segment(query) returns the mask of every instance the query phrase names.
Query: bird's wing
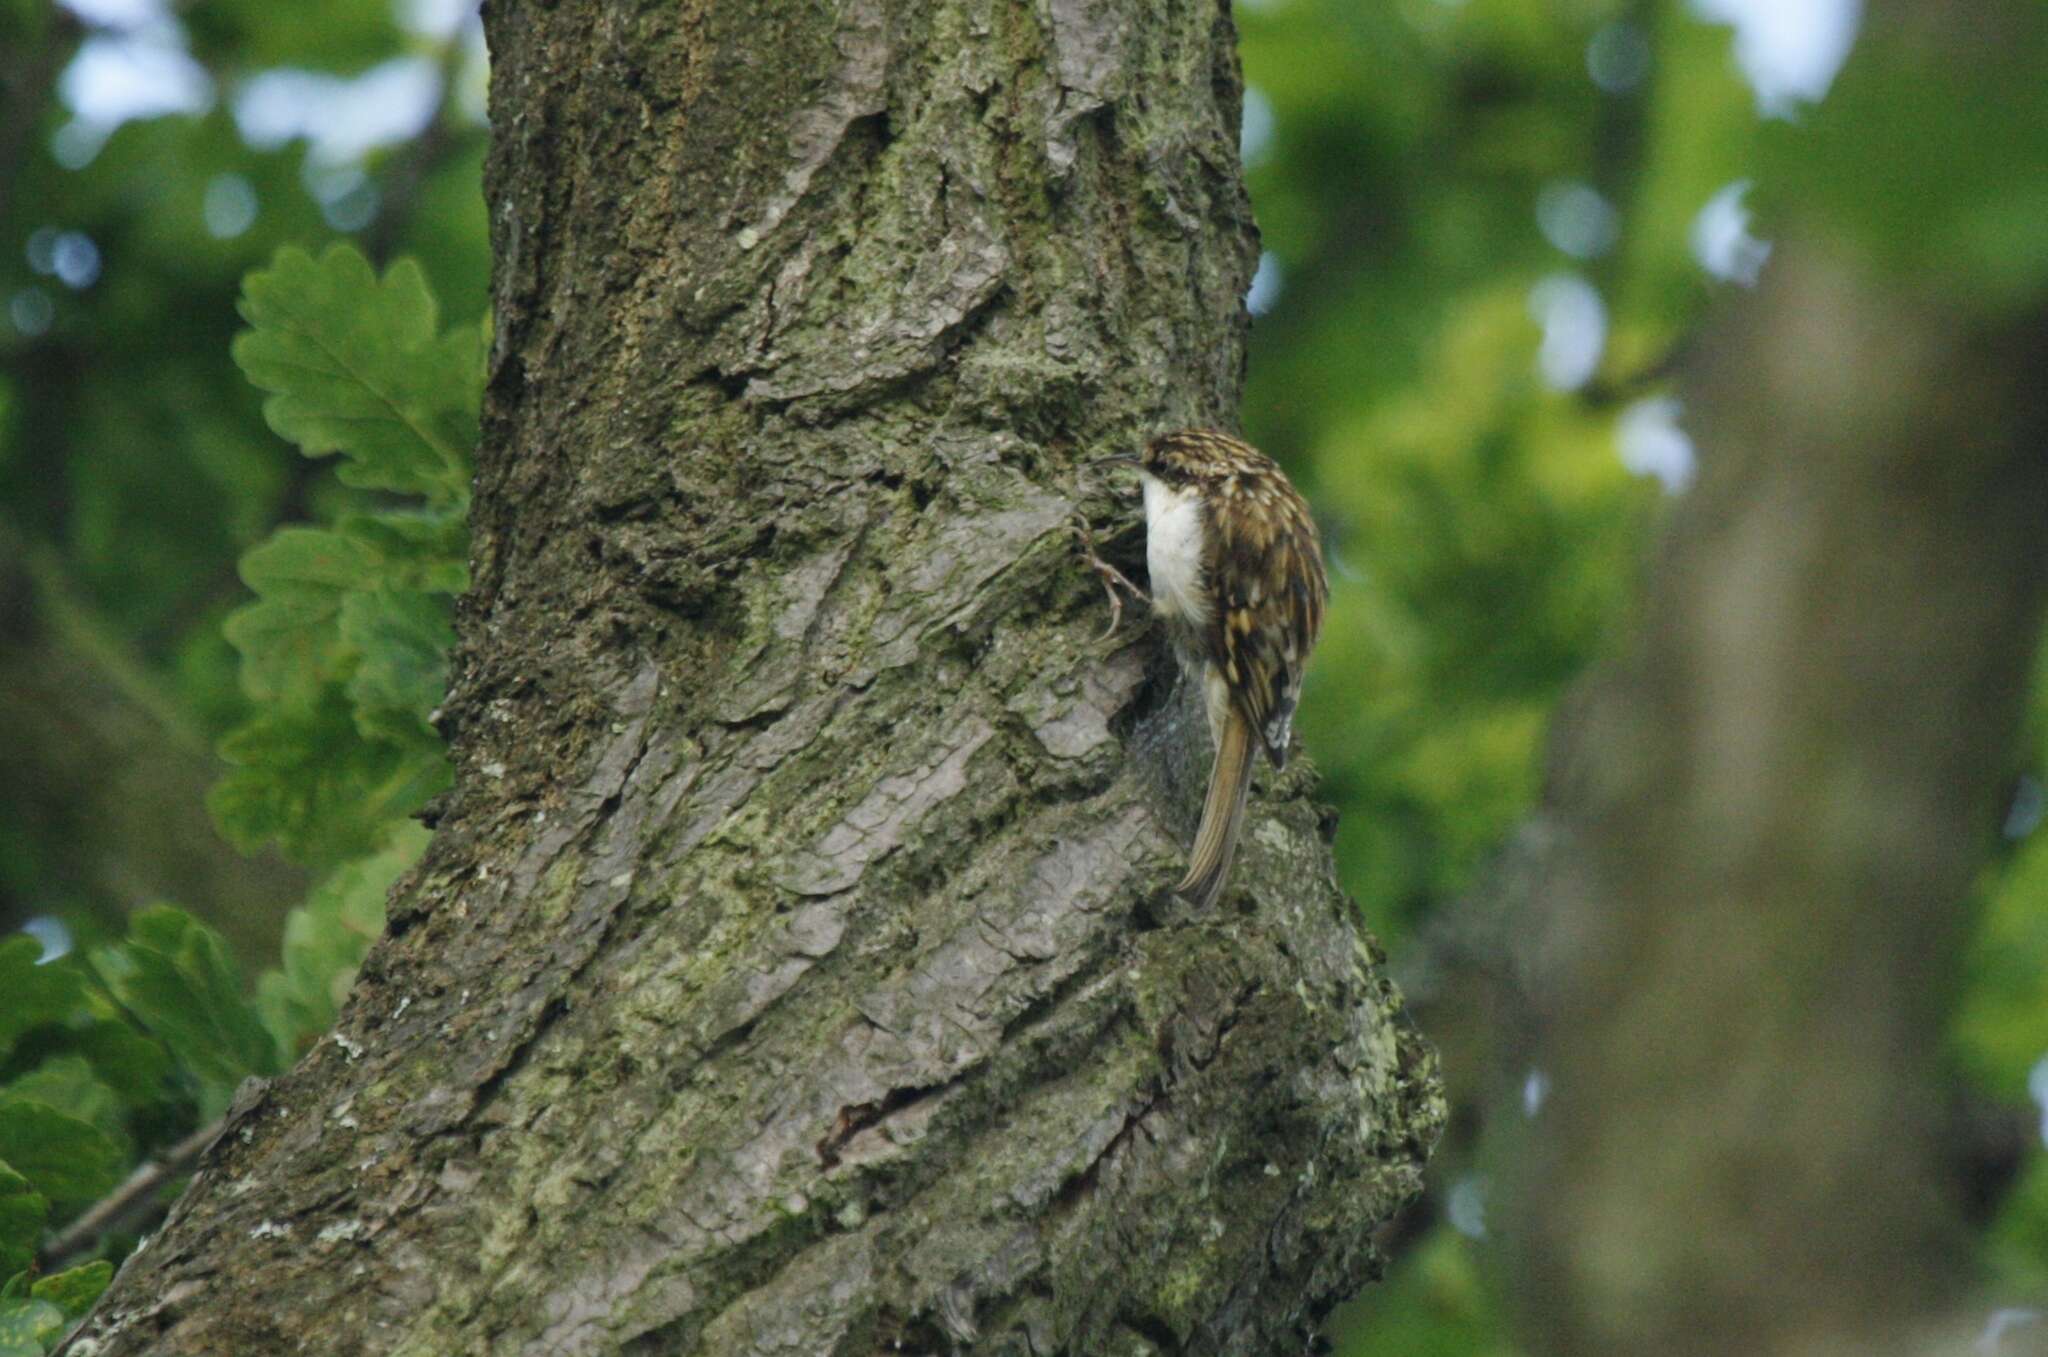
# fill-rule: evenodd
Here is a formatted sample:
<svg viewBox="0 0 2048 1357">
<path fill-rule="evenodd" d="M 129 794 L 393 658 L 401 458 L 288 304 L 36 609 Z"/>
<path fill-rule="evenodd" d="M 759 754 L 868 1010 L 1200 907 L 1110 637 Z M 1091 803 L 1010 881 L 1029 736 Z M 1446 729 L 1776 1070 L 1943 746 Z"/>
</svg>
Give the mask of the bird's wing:
<svg viewBox="0 0 2048 1357">
<path fill-rule="evenodd" d="M 1283 768 L 1305 662 L 1320 630 L 1328 593 L 1316 530 L 1305 503 L 1277 474 L 1232 476 L 1217 489 L 1217 505 L 1206 526 L 1207 568 L 1216 603 L 1207 632 L 1209 656 L 1229 685 L 1238 708 L 1252 726 L 1275 766 Z"/>
</svg>

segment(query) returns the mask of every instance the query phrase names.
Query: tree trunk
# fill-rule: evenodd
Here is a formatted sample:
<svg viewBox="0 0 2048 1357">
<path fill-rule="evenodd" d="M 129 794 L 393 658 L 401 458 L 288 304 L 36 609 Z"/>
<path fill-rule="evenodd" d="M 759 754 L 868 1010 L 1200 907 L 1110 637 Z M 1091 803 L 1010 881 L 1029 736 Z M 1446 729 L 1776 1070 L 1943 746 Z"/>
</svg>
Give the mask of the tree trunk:
<svg viewBox="0 0 2048 1357">
<path fill-rule="evenodd" d="M 1255 256 L 1235 148 L 1240 87 L 1229 20 L 1213 0 L 866 0 L 787 6 L 492 3 L 496 327 L 456 689 L 444 709 L 459 775 L 428 860 L 402 886 L 338 1031 L 294 1072 L 245 1100 L 162 1233 L 127 1266 L 87 1331 L 98 1357 L 131 1352 L 501 1353 L 1288 1352 L 1376 1267 L 1368 1233 L 1413 1193 L 1441 1112 L 1432 1065 L 1334 884 L 1311 776 L 1288 771 L 1255 807 L 1231 896 L 1204 917 L 1169 906 L 1207 752 L 1143 626 L 1099 642 L 1106 606 L 1069 533 L 1078 513 L 1107 531 L 1135 523 L 1135 507 L 1076 467 L 1164 426 L 1230 422 L 1242 366 L 1242 294 Z"/>
</svg>

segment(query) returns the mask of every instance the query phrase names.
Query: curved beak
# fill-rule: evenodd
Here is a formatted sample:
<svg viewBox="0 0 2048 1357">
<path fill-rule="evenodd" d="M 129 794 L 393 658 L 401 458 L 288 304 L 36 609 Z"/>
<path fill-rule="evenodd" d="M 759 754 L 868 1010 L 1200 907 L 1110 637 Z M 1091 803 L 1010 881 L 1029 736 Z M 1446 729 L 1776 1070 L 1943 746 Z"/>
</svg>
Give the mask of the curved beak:
<svg viewBox="0 0 2048 1357">
<path fill-rule="evenodd" d="M 1091 462 L 1091 466 L 1101 469 L 1112 469 L 1122 467 L 1137 468 L 1142 460 L 1135 454 L 1116 454 L 1095 459 Z"/>
</svg>

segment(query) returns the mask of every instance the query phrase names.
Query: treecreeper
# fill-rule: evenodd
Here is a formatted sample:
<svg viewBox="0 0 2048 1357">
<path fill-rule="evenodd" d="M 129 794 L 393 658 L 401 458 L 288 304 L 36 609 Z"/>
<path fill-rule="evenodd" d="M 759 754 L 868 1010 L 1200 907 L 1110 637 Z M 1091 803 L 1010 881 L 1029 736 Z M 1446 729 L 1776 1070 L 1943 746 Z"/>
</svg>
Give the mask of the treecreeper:
<svg viewBox="0 0 2048 1357">
<path fill-rule="evenodd" d="M 1261 747 L 1276 768 L 1284 768 L 1305 665 L 1322 626 L 1329 589 L 1317 530 L 1306 502 L 1273 459 L 1232 435 L 1206 430 L 1183 430 L 1154 437 L 1139 455 L 1105 458 L 1106 464 L 1134 467 L 1142 481 L 1151 600 L 1167 629 L 1182 672 L 1202 696 L 1214 752 L 1202 814 L 1178 895 L 1200 909 L 1211 905 L 1225 885 L 1243 823 L 1254 761 Z"/>
</svg>

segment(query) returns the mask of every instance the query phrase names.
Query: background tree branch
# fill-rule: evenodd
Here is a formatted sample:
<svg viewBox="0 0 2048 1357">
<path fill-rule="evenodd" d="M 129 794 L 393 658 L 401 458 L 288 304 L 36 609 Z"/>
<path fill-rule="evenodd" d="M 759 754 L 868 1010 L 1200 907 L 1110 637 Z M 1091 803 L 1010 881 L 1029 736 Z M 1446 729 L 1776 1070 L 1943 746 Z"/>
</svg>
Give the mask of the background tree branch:
<svg viewBox="0 0 2048 1357">
<path fill-rule="evenodd" d="M 1969 918 L 1962 905 L 2004 818 L 2041 614 L 2048 508 L 2048 407 L 2040 384 L 2048 311 L 1989 298 L 1966 249 L 1879 237 L 1872 226 L 1903 189 L 1881 170 L 1829 182 L 1844 123 L 1823 121 L 1787 153 L 1814 175 L 1756 293 L 1724 309 L 1686 365 L 1688 422 L 1701 443 L 1701 475 L 1664 532 L 1632 652 L 1587 683 L 1556 732 L 1541 850 L 1522 879 L 1517 945 L 1539 1032 L 1531 1058 L 1553 1091 L 1536 1118 L 1504 1117 L 1495 1147 L 1513 1166 L 1509 1232 L 1515 1298 L 1533 1350 L 1561 1354 L 1967 1352 L 1984 1320 L 1961 1309 L 1977 1279 L 1953 1163 L 1961 1154 L 1945 1033 Z M 2039 33 L 2018 9 L 1992 4 L 1877 6 L 1854 83 L 1834 96 L 1834 117 L 1856 120 L 1934 52 L 1994 90 L 2019 75 L 1997 34 Z M 1928 199 L 1922 233 L 1936 242 L 1967 206 Z M 1965 154 L 1961 146 L 1919 146 L 1917 156 Z"/>
<path fill-rule="evenodd" d="M 1998 825 L 2040 608 L 2048 468 L 2042 461 L 2038 329 L 1976 334 L 1938 301 L 1876 286 L 1809 248 L 1790 251 L 1753 303 L 1728 319 L 1691 375 L 1706 470 L 1663 544 L 1637 657 L 1596 684 L 1555 754 L 1552 786 L 1570 836 L 1547 865 L 1530 933 L 1542 1034 L 1536 1059 L 1556 1090 L 1530 1135 L 1517 1255 L 1531 1274 L 1516 1292 L 1538 1312 L 1529 1329 L 1551 1352 L 1801 1352 L 1807 1343 L 1902 1343 L 1910 1323 L 1957 1302 L 1970 1275 L 1950 1154 L 1942 1023 L 1964 935 L 1961 901 Z"/>
</svg>

